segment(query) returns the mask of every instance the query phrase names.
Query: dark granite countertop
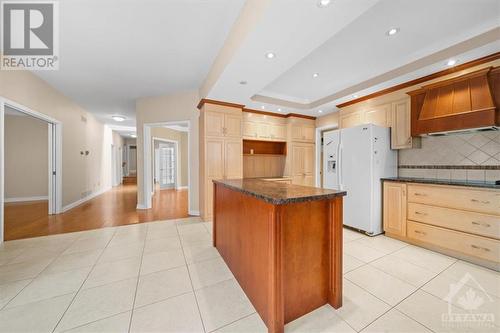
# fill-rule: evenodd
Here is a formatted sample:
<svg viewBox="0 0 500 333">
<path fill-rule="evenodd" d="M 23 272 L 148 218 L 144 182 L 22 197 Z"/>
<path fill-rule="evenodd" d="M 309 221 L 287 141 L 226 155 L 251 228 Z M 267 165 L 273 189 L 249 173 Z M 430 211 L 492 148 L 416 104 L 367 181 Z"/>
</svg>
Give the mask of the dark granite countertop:
<svg viewBox="0 0 500 333">
<path fill-rule="evenodd" d="M 302 186 L 277 182 L 267 181 L 260 179 L 235 179 L 231 180 L 214 180 L 213 182 L 255 197 L 269 203 L 276 205 L 320 200 L 331 199 L 340 196 L 345 196 L 348 192 L 342 191 L 330 190 L 312 187 Z"/>
<path fill-rule="evenodd" d="M 414 178 L 402 177 L 394 177 L 390 178 L 382 178 L 382 181 L 390 181 L 412 183 L 419 183 L 441 185 L 461 186 L 470 187 L 486 188 L 495 189 L 500 189 L 500 185 L 496 185 L 494 181 L 470 181 L 456 180 L 434 179 Z"/>
</svg>

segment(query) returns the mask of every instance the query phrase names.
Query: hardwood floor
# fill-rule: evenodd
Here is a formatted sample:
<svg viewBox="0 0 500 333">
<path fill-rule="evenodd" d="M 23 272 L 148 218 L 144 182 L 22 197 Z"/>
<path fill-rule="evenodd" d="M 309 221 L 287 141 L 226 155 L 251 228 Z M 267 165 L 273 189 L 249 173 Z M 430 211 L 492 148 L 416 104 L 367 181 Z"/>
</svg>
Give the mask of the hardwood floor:
<svg viewBox="0 0 500 333">
<path fill-rule="evenodd" d="M 6 204 L 4 212 L 5 226 L 5 240 L 11 240 L 94 229 L 106 227 L 139 223 L 153 221 L 188 217 L 188 190 L 167 190 L 157 191 L 153 198 L 153 208 L 148 210 L 136 210 L 137 200 L 137 186 L 133 184 L 126 184 L 115 188 L 89 201 L 62 214 L 48 216 L 48 205 L 46 201 L 39 202 L 17 203 Z"/>
</svg>

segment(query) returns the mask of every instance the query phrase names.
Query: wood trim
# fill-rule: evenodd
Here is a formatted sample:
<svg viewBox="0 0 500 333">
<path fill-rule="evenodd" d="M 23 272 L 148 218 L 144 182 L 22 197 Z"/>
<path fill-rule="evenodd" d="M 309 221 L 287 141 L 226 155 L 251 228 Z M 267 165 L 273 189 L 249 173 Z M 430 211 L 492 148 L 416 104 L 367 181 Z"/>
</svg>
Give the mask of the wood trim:
<svg viewBox="0 0 500 333">
<path fill-rule="evenodd" d="M 490 55 L 470 61 L 460 65 L 437 72 L 423 77 L 405 82 L 358 98 L 336 105 L 337 108 L 341 108 L 361 102 L 370 99 L 390 93 L 409 87 L 428 81 L 447 75 L 467 69 L 478 65 L 500 59 L 500 52 L 497 52 Z"/>
<path fill-rule="evenodd" d="M 312 120 L 316 120 L 316 117 L 293 113 L 290 113 L 286 115 L 286 118 L 293 117 L 302 118 Z"/>
<path fill-rule="evenodd" d="M 283 333 L 285 324 L 284 313 L 283 272 L 283 224 L 284 224 L 282 208 L 281 206 L 274 206 L 272 210 L 269 213 L 269 238 L 270 242 L 269 247 L 269 287 L 269 296 L 268 331 L 270 333 Z"/>
<path fill-rule="evenodd" d="M 233 103 L 215 100 L 209 99 L 201 99 L 197 106 L 197 108 L 201 110 L 202 106 L 206 103 L 224 106 L 231 107 L 240 108 L 244 108 L 244 105 Z"/>
<path fill-rule="evenodd" d="M 329 213 L 330 247 L 329 263 L 330 269 L 330 280 L 328 296 L 328 302 L 333 308 L 337 309 L 342 306 L 342 293 L 343 287 L 342 283 L 343 275 L 343 257 L 342 253 L 343 249 L 343 197 L 339 197 L 332 200 L 328 203 L 329 209 Z"/>
<path fill-rule="evenodd" d="M 263 115 L 267 115 L 276 117 L 285 118 L 288 116 L 284 114 L 272 113 L 274 112 L 263 111 L 247 108 L 243 108 L 242 111 L 244 112 L 258 114 Z"/>
</svg>

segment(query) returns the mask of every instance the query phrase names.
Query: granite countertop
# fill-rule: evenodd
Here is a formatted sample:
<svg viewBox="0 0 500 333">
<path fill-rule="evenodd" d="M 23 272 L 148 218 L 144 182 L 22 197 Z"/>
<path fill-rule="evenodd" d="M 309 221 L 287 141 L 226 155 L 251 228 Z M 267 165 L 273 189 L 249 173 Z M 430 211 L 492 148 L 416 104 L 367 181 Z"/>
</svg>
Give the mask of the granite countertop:
<svg viewBox="0 0 500 333">
<path fill-rule="evenodd" d="M 441 185 L 461 186 L 470 187 L 486 188 L 495 189 L 500 189 L 500 185 L 496 185 L 494 181 L 473 181 L 457 180 L 435 179 L 414 178 L 404 177 L 393 177 L 389 178 L 382 178 L 382 181 L 390 181 L 412 183 L 419 183 Z"/>
<path fill-rule="evenodd" d="M 271 204 L 278 205 L 293 203 L 330 199 L 340 196 L 344 196 L 348 193 L 344 191 L 328 190 L 319 188 L 295 185 L 278 182 L 267 181 L 260 179 L 234 179 L 230 180 L 213 180 L 213 182 L 255 197 Z"/>
</svg>

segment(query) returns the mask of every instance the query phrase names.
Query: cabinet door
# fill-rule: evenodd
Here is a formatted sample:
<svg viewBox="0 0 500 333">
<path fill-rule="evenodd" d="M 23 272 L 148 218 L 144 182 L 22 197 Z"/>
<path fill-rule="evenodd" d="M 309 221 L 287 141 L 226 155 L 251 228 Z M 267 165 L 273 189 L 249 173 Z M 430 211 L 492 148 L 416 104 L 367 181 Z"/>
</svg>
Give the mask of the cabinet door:
<svg viewBox="0 0 500 333">
<path fill-rule="evenodd" d="M 241 138 L 242 134 L 242 117 L 238 115 L 226 114 L 224 118 L 224 133 L 226 137 L 234 137 Z"/>
<path fill-rule="evenodd" d="M 406 236 L 407 201 L 406 190 L 406 184 L 386 182 L 384 182 L 383 188 L 383 219 L 384 231 L 390 234 L 402 237 Z"/>
<path fill-rule="evenodd" d="M 274 140 L 286 140 L 286 126 L 284 125 L 276 124 L 273 124 L 269 125 L 270 138 Z"/>
<path fill-rule="evenodd" d="M 411 148 L 412 146 L 411 128 L 410 99 L 407 99 L 393 103 L 392 104 L 392 122 L 391 139 L 391 143 L 392 149 L 396 149 Z"/>
<path fill-rule="evenodd" d="M 225 114 L 216 112 L 206 111 L 204 117 L 205 115 L 205 130 L 206 136 L 211 136 L 220 137 L 224 136 L 224 115 Z"/>
<path fill-rule="evenodd" d="M 243 125 L 243 136 L 249 138 L 257 138 L 258 134 L 258 125 L 260 124 L 253 122 L 244 122 Z"/>
<path fill-rule="evenodd" d="M 304 140 L 310 142 L 314 142 L 315 138 L 315 129 L 314 127 L 304 126 L 302 129 L 302 133 Z"/>
<path fill-rule="evenodd" d="M 365 112 L 365 123 L 369 123 L 380 126 L 385 127 L 390 127 L 391 123 L 391 104 L 385 104 L 372 109 Z"/>
<path fill-rule="evenodd" d="M 268 139 L 270 138 L 270 134 L 269 125 L 264 123 L 258 123 L 257 131 L 259 140 L 260 139 Z"/>
<path fill-rule="evenodd" d="M 304 170 L 304 161 L 305 155 L 304 146 L 294 145 L 292 149 L 292 175 L 295 176 L 304 176 L 305 171 Z"/>
<path fill-rule="evenodd" d="M 314 149 L 314 145 L 306 145 L 308 146 L 304 146 L 304 173 L 308 176 L 312 175 L 314 174 L 315 154 Z"/>
<path fill-rule="evenodd" d="M 291 130 L 292 140 L 302 140 L 303 135 L 302 130 L 302 126 L 298 125 L 292 125 Z"/>
<path fill-rule="evenodd" d="M 243 161 L 242 140 L 225 140 L 224 146 L 225 162 L 225 168 L 224 175 L 226 179 L 242 178 L 243 172 L 243 166 L 242 168 Z"/>
<path fill-rule="evenodd" d="M 360 112 L 354 112 L 356 113 L 344 114 L 346 115 L 341 115 L 340 120 L 341 129 L 342 128 L 348 128 L 363 124 L 362 113 Z"/>
<path fill-rule="evenodd" d="M 213 198 L 213 185 L 212 180 L 217 179 L 222 179 L 224 176 L 224 139 L 207 138 L 206 143 L 206 153 L 205 164 L 206 172 L 205 193 L 206 199 L 205 197 L 204 216 L 208 217 L 212 216 Z"/>
</svg>

